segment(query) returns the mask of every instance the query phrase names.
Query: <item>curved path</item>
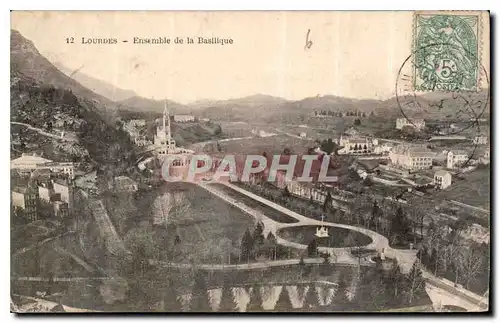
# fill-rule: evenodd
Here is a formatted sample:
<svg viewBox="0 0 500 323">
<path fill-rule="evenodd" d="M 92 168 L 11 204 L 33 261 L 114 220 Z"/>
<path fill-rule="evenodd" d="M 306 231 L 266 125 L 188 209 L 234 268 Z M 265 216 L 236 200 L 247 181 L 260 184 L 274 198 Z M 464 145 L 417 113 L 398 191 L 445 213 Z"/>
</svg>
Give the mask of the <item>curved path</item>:
<svg viewBox="0 0 500 323">
<path fill-rule="evenodd" d="M 165 261 L 149 260 L 150 265 L 159 265 L 165 267 L 183 269 L 195 268 L 209 270 L 227 270 L 225 269 L 241 270 L 262 269 L 264 268 L 286 266 L 293 265 L 298 265 L 300 261 L 299 259 L 288 259 L 284 260 L 266 261 L 237 264 L 201 264 L 179 263 L 169 262 Z M 305 264 L 320 264 L 324 263 L 324 258 L 308 258 L 303 260 Z M 340 263 L 347 265 L 358 266 L 358 260 L 351 259 L 348 261 L 345 260 Z M 363 262 L 359 265 L 371 265 L 373 262 Z M 339 263 L 339 261 L 333 261 L 333 263 Z"/>
<path fill-rule="evenodd" d="M 298 220 L 298 223 L 283 223 L 272 220 L 264 214 L 247 206 L 228 196 L 223 192 L 208 184 L 204 183 L 199 183 L 199 185 L 217 196 L 239 208 L 263 222 L 265 228 L 264 232 L 269 231 L 275 232 L 281 228 L 292 227 L 307 225 L 322 225 L 332 227 L 339 227 L 359 232 L 368 236 L 372 239 L 372 243 L 364 247 L 380 251 L 383 249 L 385 256 L 396 259 L 400 265 L 403 272 L 409 272 L 415 260 L 416 250 L 402 250 L 394 249 L 389 246 L 388 239 L 381 235 L 373 231 L 363 228 L 347 225 L 328 222 L 322 222 L 314 219 L 308 218 L 245 190 L 229 183 L 222 183 L 226 186 L 242 194 L 258 201 L 264 204 Z M 452 305 L 457 305 L 465 308 L 469 311 L 485 311 L 488 307 L 488 299 L 475 294 L 467 290 L 459 288 L 446 283 L 444 279 L 436 277 L 423 270 L 423 275 L 426 280 L 426 289 L 432 300 L 435 306 Z M 320 251 L 332 253 L 335 255 L 335 263 L 356 264 L 358 260 L 353 263 L 353 258 L 348 251 L 350 248 L 333 248 L 319 247 Z M 293 260 L 282 260 L 282 261 L 244 265 L 234 265 L 234 267 L 243 269 L 258 268 L 291 264 Z M 277 242 L 283 245 L 301 249 L 308 248 L 305 245 L 291 242 L 277 236 Z M 305 263 L 316 263 L 317 259 L 308 259 Z M 368 265 L 367 261 L 358 264 L 361 265 Z M 436 299 L 440 301 L 436 305 Z M 226 264 L 223 268 L 228 268 Z"/>
<path fill-rule="evenodd" d="M 44 136 L 59 140 L 71 142 L 75 142 L 76 140 L 72 138 L 63 137 L 50 133 L 47 132 L 41 129 L 25 123 L 11 121 L 11 124 L 18 125 L 26 127 L 31 130 L 35 131 Z"/>
<path fill-rule="evenodd" d="M 249 197 L 281 212 L 299 221 L 295 223 L 282 223 L 271 219 L 264 214 L 251 208 L 244 204 L 228 196 L 223 192 L 217 189 L 212 185 L 200 182 L 198 185 L 224 200 L 256 218 L 258 220 L 262 221 L 264 225 L 264 235 L 271 231 L 275 234 L 277 242 L 282 245 L 298 249 L 306 249 L 307 245 L 297 243 L 286 240 L 276 235 L 278 230 L 289 227 L 304 226 L 317 226 L 321 225 L 331 227 L 337 227 L 355 231 L 363 234 L 371 238 L 372 242 L 368 245 L 364 246 L 364 248 L 380 251 L 383 249 L 385 253 L 390 252 L 388 239 L 376 232 L 363 228 L 343 224 L 328 222 L 324 222 L 306 217 L 281 206 L 277 204 L 229 183 L 221 183 L 233 190 Z M 327 252 L 336 256 L 338 262 L 351 263 L 353 258 L 350 254 L 349 248 L 340 248 L 318 247 L 319 252 Z"/>
</svg>

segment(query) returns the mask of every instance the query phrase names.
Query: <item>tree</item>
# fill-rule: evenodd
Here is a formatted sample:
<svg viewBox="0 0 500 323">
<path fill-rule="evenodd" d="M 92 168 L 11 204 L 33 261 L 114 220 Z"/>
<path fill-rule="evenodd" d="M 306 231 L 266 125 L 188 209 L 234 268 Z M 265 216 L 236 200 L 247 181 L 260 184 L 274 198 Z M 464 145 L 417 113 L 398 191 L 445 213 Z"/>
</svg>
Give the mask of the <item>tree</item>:
<svg viewBox="0 0 500 323">
<path fill-rule="evenodd" d="M 293 309 L 289 295 L 285 285 L 284 284 L 282 288 L 277 302 L 276 303 L 274 310 L 276 312 L 288 312 Z"/>
<path fill-rule="evenodd" d="M 210 312 L 211 308 L 209 302 L 207 291 L 207 288 L 205 280 L 201 271 L 197 271 L 194 278 L 195 280 L 192 292 L 190 304 L 190 312 Z"/>
<path fill-rule="evenodd" d="M 299 262 L 299 266 L 302 270 L 305 266 L 305 264 L 303 256 L 301 256 Z"/>
<path fill-rule="evenodd" d="M 271 249 L 272 253 L 271 259 L 272 259 L 276 260 L 277 256 L 277 240 L 274 234 L 270 231 L 267 236 L 266 239 L 268 245 Z"/>
<path fill-rule="evenodd" d="M 379 232 L 378 231 L 378 224 L 380 220 L 380 219 L 383 215 L 383 212 L 376 201 L 374 201 L 371 213 L 370 223 L 369 226 L 371 227 L 375 226 L 375 231 Z"/>
<path fill-rule="evenodd" d="M 395 259 L 393 265 L 386 278 L 385 282 L 387 286 L 387 290 L 389 291 L 388 295 L 389 303 L 393 305 L 396 305 L 400 303 L 401 295 L 403 294 L 405 282 L 405 278 L 401 271 L 401 270 Z"/>
<path fill-rule="evenodd" d="M 422 272 L 420 268 L 420 263 L 418 258 L 413 265 L 407 277 L 407 292 L 406 290 L 408 304 L 411 305 L 414 300 L 425 292 L 425 287 L 424 280 L 422 276 Z"/>
<path fill-rule="evenodd" d="M 412 125 L 406 125 L 402 127 L 401 132 L 405 135 L 409 137 L 411 137 L 415 136 L 416 132 L 416 130 L 414 126 Z"/>
<path fill-rule="evenodd" d="M 361 124 L 361 120 L 359 119 L 355 119 L 354 122 L 354 126 L 360 126 Z"/>
<path fill-rule="evenodd" d="M 218 312 L 233 312 L 237 311 L 237 304 L 231 287 L 226 281 L 223 287 L 222 292 L 221 299 Z"/>
<path fill-rule="evenodd" d="M 373 309 L 377 310 L 386 309 L 389 301 L 389 292 L 388 287 L 384 280 L 382 272 L 378 272 L 374 277 L 370 277 L 370 280 L 366 284 L 366 291 L 358 291 L 357 295 L 359 295 L 367 300 Z"/>
<path fill-rule="evenodd" d="M 465 287 L 469 290 L 469 285 L 472 280 L 478 275 L 482 267 L 483 261 L 482 255 L 479 251 L 472 247 L 468 246 L 461 249 L 459 253 L 458 260 L 458 264 L 459 270 L 465 281 Z"/>
<path fill-rule="evenodd" d="M 323 140 L 320 145 L 320 149 L 328 154 L 330 154 L 335 151 L 338 146 L 331 138 L 326 139 L 328 140 Z"/>
<path fill-rule="evenodd" d="M 340 310 L 342 311 L 347 310 L 350 305 L 350 300 L 347 295 L 347 290 L 348 286 L 347 277 L 343 276 L 340 276 L 338 281 L 337 288 L 335 295 L 333 299 L 332 304 L 336 310 Z"/>
<path fill-rule="evenodd" d="M 168 312 L 180 312 L 183 310 L 182 305 L 176 290 L 174 287 L 173 281 L 170 277 L 169 281 L 168 290 L 166 297 L 163 297 L 164 306 L 164 310 Z"/>
<path fill-rule="evenodd" d="M 263 307 L 262 306 L 262 298 L 259 286 L 255 284 L 252 288 L 251 297 L 246 309 L 247 312 L 260 312 L 264 311 Z"/>
<path fill-rule="evenodd" d="M 331 270 L 330 264 L 330 260 L 331 256 L 328 252 L 325 252 L 321 255 L 323 259 L 322 270 L 323 275 L 329 275 Z"/>
<path fill-rule="evenodd" d="M 407 238 L 411 229 L 408 222 L 406 217 L 403 212 L 403 209 L 399 206 L 396 211 L 393 215 L 391 219 L 391 225 L 390 230 L 391 234 L 394 238 L 398 238 L 402 241 L 406 241 Z"/>
<path fill-rule="evenodd" d="M 253 247 L 253 238 L 251 234 L 250 233 L 249 229 L 247 229 L 242 237 L 241 246 L 240 258 L 243 260 L 249 261 L 250 259 L 250 255 L 252 251 Z"/>
<path fill-rule="evenodd" d="M 318 296 L 314 285 L 310 284 L 305 292 L 304 302 L 302 308 L 302 309 L 306 311 L 311 311 L 315 309 L 319 304 Z"/>
<path fill-rule="evenodd" d="M 288 187 L 289 186 L 285 186 L 283 193 L 283 197 L 287 198 L 290 197 L 290 193 Z"/>
<path fill-rule="evenodd" d="M 332 197 L 330 191 L 328 191 L 325 198 L 323 205 L 323 212 L 327 212 L 328 209 L 329 211 L 332 201 Z"/>
<path fill-rule="evenodd" d="M 264 225 L 262 221 L 258 221 L 255 227 L 252 238 L 254 243 L 254 245 L 262 245 L 264 242 L 264 238 L 265 238 L 263 233 L 264 229 Z"/>
<path fill-rule="evenodd" d="M 310 257 L 316 257 L 317 255 L 317 248 L 318 250 L 316 239 L 313 239 L 308 245 L 307 250 L 309 258 Z"/>
</svg>

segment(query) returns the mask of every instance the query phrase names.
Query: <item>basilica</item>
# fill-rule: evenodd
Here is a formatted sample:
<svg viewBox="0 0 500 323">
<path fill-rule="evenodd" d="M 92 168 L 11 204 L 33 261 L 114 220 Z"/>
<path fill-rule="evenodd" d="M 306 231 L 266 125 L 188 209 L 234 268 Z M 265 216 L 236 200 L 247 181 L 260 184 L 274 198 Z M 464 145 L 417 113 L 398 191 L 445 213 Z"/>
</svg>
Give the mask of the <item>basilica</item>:
<svg viewBox="0 0 500 323">
<path fill-rule="evenodd" d="M 183 174 L 187 171 L 191 157 L 194 153 L 194 151 L 180 147 L 177 147 L 171 131 L 171 122 L 166 101 L 165 102 L 165 106 L 163 114 L 162 124 L 157 126 L 156 133 L 153 144 L 155 157 L 156 156 L 162 164 L 167 156 L 175 156 L 176 158 L 171 162 L 170 171 L 175 171 L 178 175 Z"/>
</svg>

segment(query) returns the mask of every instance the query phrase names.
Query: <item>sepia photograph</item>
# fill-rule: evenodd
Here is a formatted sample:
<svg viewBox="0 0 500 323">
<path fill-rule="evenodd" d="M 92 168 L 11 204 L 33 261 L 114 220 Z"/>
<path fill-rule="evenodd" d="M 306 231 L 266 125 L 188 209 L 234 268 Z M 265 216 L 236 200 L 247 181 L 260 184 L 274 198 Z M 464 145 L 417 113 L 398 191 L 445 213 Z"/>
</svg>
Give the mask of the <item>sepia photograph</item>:
<svg viewBox="0 0 500 323">
<path fill-rule="evenodd" d="M 476 315 L 490 313 L 491 134 L 490 11 L 15 11 L 10 14 L 10 312 L 19 314 L 56 313 L 307 313 L 312 314 L 461 313 Z"/>
</svg>

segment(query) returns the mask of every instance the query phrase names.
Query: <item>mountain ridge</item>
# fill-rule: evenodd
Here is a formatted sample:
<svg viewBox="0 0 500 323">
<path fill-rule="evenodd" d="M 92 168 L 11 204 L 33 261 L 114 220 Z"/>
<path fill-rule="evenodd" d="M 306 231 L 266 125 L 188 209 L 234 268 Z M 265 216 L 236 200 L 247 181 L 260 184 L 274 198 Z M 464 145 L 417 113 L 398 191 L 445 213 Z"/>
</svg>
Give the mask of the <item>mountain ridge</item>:
<svg viewBox="0 0 500 323">
<path fill-rule="evenodd" d="M 112 101 L 117 102 L 125 100 L 129 98 L 137 95 L 133 90 L 125 89 L 120 88 L 114 85 L 103 80 L 98 79 L 88 75 L 79 70 L 75 71 L 68 68 L 58 61 L 54 61 L 53 65 L 66 75 L 69 77 L 74 79 L 81 84 L 87 88 L 100 95 Z"/>
</svg>

